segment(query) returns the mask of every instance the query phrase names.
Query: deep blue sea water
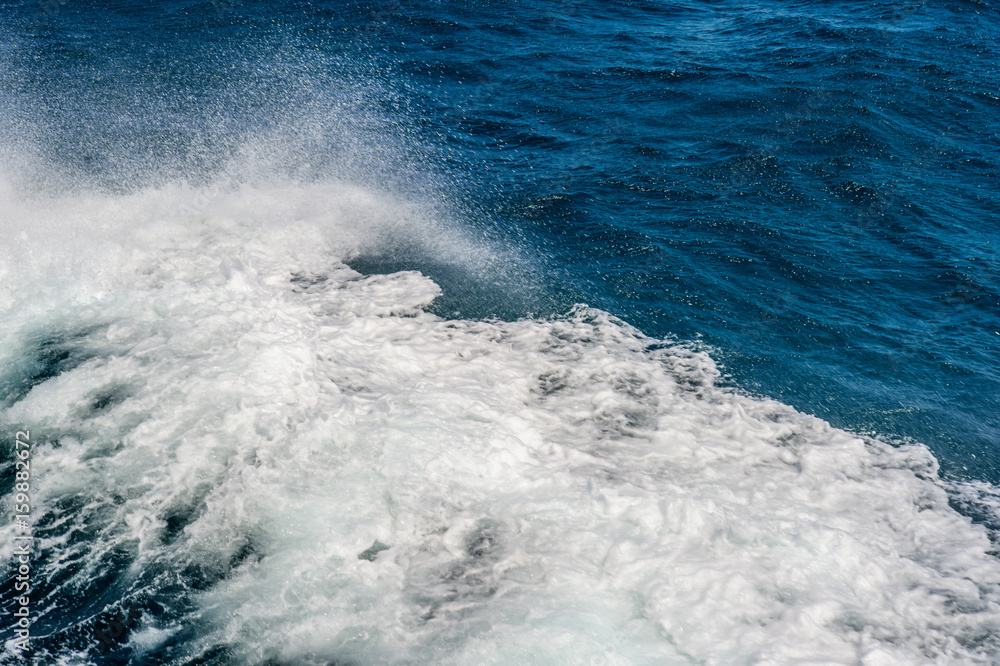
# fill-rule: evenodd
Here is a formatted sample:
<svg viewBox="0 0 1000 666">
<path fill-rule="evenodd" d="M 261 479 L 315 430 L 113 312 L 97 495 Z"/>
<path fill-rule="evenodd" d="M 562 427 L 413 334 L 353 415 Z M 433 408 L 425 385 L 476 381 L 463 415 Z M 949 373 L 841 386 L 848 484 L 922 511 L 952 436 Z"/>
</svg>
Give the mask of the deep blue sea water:
<svg viewBox="0 0 1000 666">
<path fill-rule="evenodd" d="M 4 442 L 33 431 L 31 662 L 78 664 L 583 664 L 997 663 L 1000 658 L 1000 512 L 1000 12 L 991 3 L 941 0 L 895 2 L 507 1 L 74 3 L 0 1 L 0 328 L 0 393 Z M 4 468 L 3 664 L 23 658 L 14 648 L 14 453 Z"/>
</svg>

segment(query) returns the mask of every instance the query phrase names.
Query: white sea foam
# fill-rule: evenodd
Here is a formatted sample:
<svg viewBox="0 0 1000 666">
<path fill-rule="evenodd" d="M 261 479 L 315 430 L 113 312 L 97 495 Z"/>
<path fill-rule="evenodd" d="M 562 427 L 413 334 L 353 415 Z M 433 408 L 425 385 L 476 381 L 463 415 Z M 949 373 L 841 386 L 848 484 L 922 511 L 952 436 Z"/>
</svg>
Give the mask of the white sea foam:
<svg viewBox="0 0 1000 666">
<path fill-rule="evenodd" d="M 11 404 L 2 421 L 33 430 L 36 516 L 56 523 L 39 543 L 46 578 L 66 576 L 37 608 L 55 635 L 123 598 L 155 597 L 166 611 L 144 613 L 129 642 L 138 656 L 169 654 L 176 664 L 225 645 L 232 663 L 649 664 L 913 664 L 994 663 L 1000 656 L 1000 567 L 984 530 L 954 510 L 927 448 L 866 441 L 779 403 L 720 388 L 712 358 L 689 345 L 657 342 L 600 311 L 580 307 L 560 319 L 507 322 L 440 319 L 424 310 L 441 290 L 417 271 L 362 277 L 342 260 L 403 233 L 433 242 L 456 261 L 484 263 L 475 244 L 457 240 L 411 204 L 347 185 L 273 185 L 222 189 L 169 186 L 123 195 L 73 195 L 28 201 L 8 187 L 5 203 L 0 364 Z M 61 608 L 107 569 L 115 552 L 128 563 L 111 596 L 71 618 Z M 10 561 L 12 532 L 1 531 L 0 554 Z"/>
</svg>

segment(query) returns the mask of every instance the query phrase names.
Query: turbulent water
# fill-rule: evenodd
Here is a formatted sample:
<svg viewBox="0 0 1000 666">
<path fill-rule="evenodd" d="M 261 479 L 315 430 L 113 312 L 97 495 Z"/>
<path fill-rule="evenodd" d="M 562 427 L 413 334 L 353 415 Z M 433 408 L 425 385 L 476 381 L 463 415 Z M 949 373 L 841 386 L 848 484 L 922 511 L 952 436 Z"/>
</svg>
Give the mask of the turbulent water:
<svg viewBox="0 0 1000 666">
<path fill-rule="evenodd" d="M 0 414 L 4 519 L 0 524 L 0 663 L 125 665 L 600 664 L 1000 664 L 1000 194 L 1000 14 L 990 4 L 942 0 L 898 3 L 494 0 L 490 2 L 86 2 L 0 2 Z"/>
</svg>

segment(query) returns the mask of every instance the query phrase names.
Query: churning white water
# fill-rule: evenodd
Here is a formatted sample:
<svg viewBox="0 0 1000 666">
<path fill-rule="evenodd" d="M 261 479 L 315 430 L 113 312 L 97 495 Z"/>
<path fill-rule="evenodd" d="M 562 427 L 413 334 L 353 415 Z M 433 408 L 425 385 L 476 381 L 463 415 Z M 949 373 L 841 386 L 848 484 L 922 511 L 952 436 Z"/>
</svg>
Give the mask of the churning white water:
<svg viewBox="0 0 1000 666">
<path fill-rule="evenodd" d="M 1000 566 L 984 529 L 955 511 L 928 449 L 859 438 L 782 404 L 724 388 L 709 354 L 694 345 L 651 339 L 605 313 L 580 306 L 561 317 L 512 321 L 446 320 L 425 311 L 441 289 L 418 272 L 362 276 L 344 262 L 405 236 L 454 264 L 500 266 L 503 258 L 386 193 L 338 184 L 275 183 L 223 188 L 165 185 L 128 194 L 72 193 L 32 199 L 10 184 L 3 187 L 0 346 L 5 428 L 32 431 L 34 516 L 38 524 L 35 637 L 66 636 L 60 649 L 39 639 L 40 657 L 69 664 L 89 663 L 86 627 L 99 613 L 128 604 L 142 612 L 127 641 L 138 663 L 335 664 L 985 664 L 1000 657 Z M 13 531 L 0 529 L 0 559 L 12 561 Z"/>
</svg>

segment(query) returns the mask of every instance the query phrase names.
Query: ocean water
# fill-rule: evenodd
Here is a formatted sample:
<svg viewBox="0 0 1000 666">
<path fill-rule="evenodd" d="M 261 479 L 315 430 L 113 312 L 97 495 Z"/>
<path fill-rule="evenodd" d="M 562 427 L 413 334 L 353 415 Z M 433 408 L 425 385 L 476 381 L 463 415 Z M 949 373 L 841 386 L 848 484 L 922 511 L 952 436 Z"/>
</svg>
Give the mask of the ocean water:
<svg viewBox="0 0 1000 666">
<path fill-rule="evenodd" d="M 1000 664 L 1000 14 L 993 3 L 951 0 L 893 2 L 589 0 L 318 2 L 313 1 L 0 2 L 0 437 L 4 518 L 0 525 L 0 663 L 84 665 L 643 664 Z M 28 647 L 18 647 L 19 547 L 31 535 Z M 31 439 L 28 521 L 18 503 L 17 431 Z"/>
</svg>

